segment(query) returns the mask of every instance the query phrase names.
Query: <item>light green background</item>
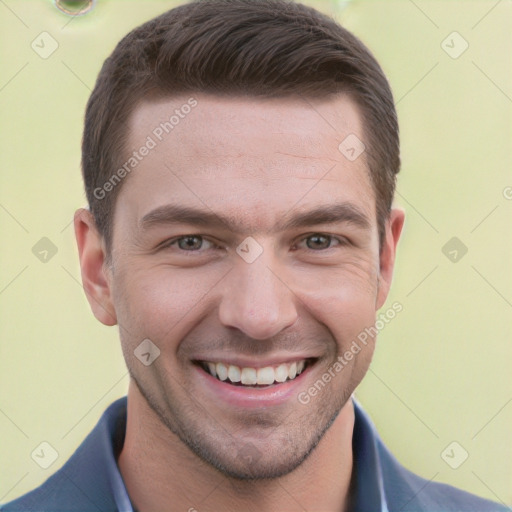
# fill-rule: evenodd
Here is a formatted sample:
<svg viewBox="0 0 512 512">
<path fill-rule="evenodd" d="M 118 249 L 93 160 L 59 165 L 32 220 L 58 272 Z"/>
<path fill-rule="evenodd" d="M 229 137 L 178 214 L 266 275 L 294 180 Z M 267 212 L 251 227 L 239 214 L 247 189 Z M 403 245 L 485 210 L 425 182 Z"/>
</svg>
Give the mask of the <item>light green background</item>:
<svg viewBox="0 0 512 512">
<path fill-rule="evenodd" d="M 384 440 L 401 462 L 425 478 L 449 483 L 497 501 L 512 505 L 512 382 L 511 378 L 512 244 L 512 175 L 512 58 L 512 1 L 408 1 L 358 0 L 348 3 L 329 1 L 307 2 L 333 14 L 372 49 L 390 79 L 397 103 L 402 137 L 402 169 L 398 184 L 397 202 L 407 210 L 407 221 L 400 245 L 394 284 L 388 306 L 398 300 L 404 309 L 381 333 L 375 358 L 357 396 L 373 418 Z M 0 284 L 0 502 L 8 501 L 35 487 L 61 466 L 92 428 L 107 405 L 126 393 L 128 381 L 115 328 L 102 327 L 92 316 L 82 290 L 71 219 L 75 209 L 85 204 L 80 175 L 80 144 L 84 107 L 101 64 L 119 39 L 133 27 L 175 5 L 172 1 L 100 0 L 92 13 L 74 19 L 58 12 L 49 0 L 3 0 L 0 4 L 1 71 L 0 82 L 1 135 L 0 210 L 1 247 Z M 42 441 L 49 442 L 60 454 L 55 463 L 44 471 L 29 456 Z M 440 454 L 454 440 L 470 454 L 458 469 L 449 468 Z M 455 60 L 444 51 L 441 43 L 455 30 L 469 43 L 469 48 Z M 58 49 L 44 60 L 30 46 L 44 30 L 58 42 Z M 440 249 L 455 235 L 469 248 L 467 254 L 454 264 Z M 31 248 L 44 236 L 58 247 L 58 253 L 45 264 L 35 257 Z M 452 35 L 444 45 L 459 45 Z"/>
</svg>

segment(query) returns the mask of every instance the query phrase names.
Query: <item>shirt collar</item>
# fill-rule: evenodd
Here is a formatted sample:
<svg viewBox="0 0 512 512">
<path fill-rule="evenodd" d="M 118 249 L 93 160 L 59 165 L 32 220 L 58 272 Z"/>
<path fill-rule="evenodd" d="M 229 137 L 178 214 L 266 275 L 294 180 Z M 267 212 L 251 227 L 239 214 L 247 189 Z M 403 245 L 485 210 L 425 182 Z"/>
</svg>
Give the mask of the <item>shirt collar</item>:
<svg viewBox="0 0 512 512">
<path fill-rule="evenodd" d="M 108 446 L 105 452 L 105 460 L 111 491 L 116 505 L 116 509 L 120 512 L 134 512 L 134 510 L 120 472 L 116 462 L 123 446 L 126 432 L 127 412 L 127 397 L 123 397 L 114 403 L 105 411 L 104 416 L 108 431 Z"/>
<path fill-rule="evenodd" d="M 385 495 L 382 471 L 377 446 L 378 435 L 373 424 L 357 400 L 352 396 L 355 415 L 355 420 L 353 436 L 353 453 L 355 477 L 354 493 L 351 512 L 389 512 Z M 124 442 L 126 423 L 127 400 L 125 396 L 110 407 L 105 413 L 105 419 L 108 427 L 109 439 L 106 439 L 109 449 L 105 450 L 107 469 L 114 500 L 119 512 L 135 512 L 116 462 Z"/>
<path fill-rule="evenodd" d="M 354 407 L 355 419 L 353 438 L 353 448 L 354 468 L 356 475 L 356 485 L 353 512 L 389 512 L 384 489 L 384 483 L 380 458 L 377 445 L 378 435 L 376 430 L 372 422 L 355 397 L 353 395 L 352 399 Z"/>
</svg>

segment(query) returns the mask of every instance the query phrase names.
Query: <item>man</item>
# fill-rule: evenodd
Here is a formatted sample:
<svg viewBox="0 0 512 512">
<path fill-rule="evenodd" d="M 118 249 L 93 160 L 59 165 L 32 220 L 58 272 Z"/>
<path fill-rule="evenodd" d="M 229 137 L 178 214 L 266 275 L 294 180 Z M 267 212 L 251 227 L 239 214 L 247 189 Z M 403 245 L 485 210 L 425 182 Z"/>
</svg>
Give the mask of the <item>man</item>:
<svg viewBox="0 0 512 512">
<path fill-rule="evenodd" d="M 95 317 L 106 325 L 118 325 L 124 355 L 131 377 L 128 397 L 111 405 L 95 428 L 65 466 L 40 487 L 1 510 L 274 511 L 500 511 L 506 508 L 442 484 L 424 480 L 403 468 L 384 447 L 368 418 L 351 395 L 368 370 L 374 349 L 376 312 L 384 305 L 391 284 L 396 248 L 404 220 L 403 211 L 392 206 L 399 156 L 398 126 L 391 91 L 379 65 L 361 42 L 330 19 L 310 8 L 282 0 L 206 0 L 177 7 L 129 33 L 104 64 L 87 107 L 81 160 L 89 207 L 75 213 L 75 227 L 84 287 Z"/>
</svg>

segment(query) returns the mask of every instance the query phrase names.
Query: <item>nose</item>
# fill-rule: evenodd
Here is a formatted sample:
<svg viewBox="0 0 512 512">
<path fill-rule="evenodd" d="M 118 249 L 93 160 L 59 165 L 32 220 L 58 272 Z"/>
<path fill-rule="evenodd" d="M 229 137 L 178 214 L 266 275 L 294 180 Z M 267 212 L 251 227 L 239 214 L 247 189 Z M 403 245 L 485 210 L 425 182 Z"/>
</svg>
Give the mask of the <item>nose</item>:
<svg viewBox="0 0 512 512">
<path fill-rule="evenodd" d="M 219 312 L 220 321 L 227 327 L 237 328 L 251 338 L 261 340 L 268 339 L 295 323 L 298 316 L 296 305 L 297 299 L 277 269 L 275 264 L 270 265 L 270 258 L 265 257 L 265 252 L 252 263 L 247 263 L 243 260 L 237 261 L 224 282 Z"/>
</svg>

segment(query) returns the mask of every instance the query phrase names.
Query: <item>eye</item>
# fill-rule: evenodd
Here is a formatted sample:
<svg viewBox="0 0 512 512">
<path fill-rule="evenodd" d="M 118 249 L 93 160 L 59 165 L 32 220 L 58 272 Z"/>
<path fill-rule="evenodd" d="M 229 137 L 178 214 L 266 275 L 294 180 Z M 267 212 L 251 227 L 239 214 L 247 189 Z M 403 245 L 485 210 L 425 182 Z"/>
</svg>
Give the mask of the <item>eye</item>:
<svg viewBox="0 0 512 512">
<path fill-rule="evenodd" d="M 201 236 L 197 235 L 186 235 L 170 240 L 163 245 L 162 248 L 167 248 L 177 246 L 180 250 L 189 252 L 198 251 L 201 249 L 208 249 L 214 247 L 213 243 L 205 239 Z"/>
<path fill-rule="evenodd" d="M 314 251 L 320 251 L 332 248 L 333 246 L 340 245 L 344 245 L 345 242 L 333 236 L 319 233 L 315 233 L 303 239 L 302 239 L 300 243 L 305 242 L 307 249 Z"/>
</svg>

